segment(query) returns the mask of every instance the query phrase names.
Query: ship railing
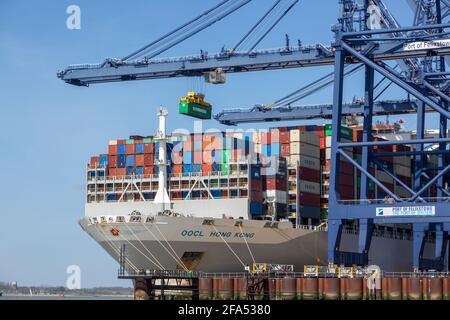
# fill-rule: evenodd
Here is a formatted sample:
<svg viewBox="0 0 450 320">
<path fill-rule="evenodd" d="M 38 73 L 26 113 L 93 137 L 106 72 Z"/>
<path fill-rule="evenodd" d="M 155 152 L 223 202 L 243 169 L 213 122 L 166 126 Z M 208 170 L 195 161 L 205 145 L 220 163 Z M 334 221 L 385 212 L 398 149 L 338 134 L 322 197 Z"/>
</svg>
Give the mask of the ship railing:
<svg viewBox="0 0 450 320">
<path fill-rule="evenodd" d="M 119 278 L 124 277 L 136 278 L 140 277 L 165 278 L 181 278 L 185 279 L 192 278 L 218 278 L 222 279 L 245 278 L 252 277 L 275 278 L 368 278 L 373 274 L 363 268 L 337 268 L 333 271 L 329 271 L 328 266 L 318 266 L 317 272 L 289 272 L 285 271 L 253 272 L 213 272 L 170 270 L 127 270 L 119 269 L 118 274 Z M 413 272 L 391 272 L 381 271 L 380 276 L 384 278 L 439 278 L 450 277 L 450 272 L 429 271 Z"/>
</svg>

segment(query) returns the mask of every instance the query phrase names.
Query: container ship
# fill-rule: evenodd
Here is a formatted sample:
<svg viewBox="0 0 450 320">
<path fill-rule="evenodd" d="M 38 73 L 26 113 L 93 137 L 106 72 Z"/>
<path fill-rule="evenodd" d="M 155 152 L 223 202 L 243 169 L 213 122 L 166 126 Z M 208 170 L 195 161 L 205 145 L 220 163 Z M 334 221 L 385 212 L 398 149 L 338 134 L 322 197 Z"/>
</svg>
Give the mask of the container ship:
<svg viewBox="0 0 450 320">
<path fill-rule="evenodd" d="M 127 139 L 109 141 L 107 153 L 92 157 L 87 165 L 87 185 L 85 215 L 79 222 L 82 228 L 110 254 L 117 262 L 121 261 L 129 271 L 156 270 L 175 270 L 215 272 L 241 272 L 254 263 L 265 263 L 291 266 L 296 271 L 301 271 L 305 265 L 327 265 L 327 206 L 331 149 L 331 125 L 313 125 L 271 128 L 263 131 L 210 132 L 189 134 L 176 133 L 166 134 L 167 112 L 162 108 L 158 111 L 159 129 L 153 136 L 132 136 Z M 369 263 L 377 265 L 386 271 L 412 271 L 412 234 L 409 226 L 376 225 L 369 253 Z M 358 200 L 361 177 L 350 164 L 342 160 L 339 177 L 342 202 Z M 380 158 L 407 185 L 411 185 L 411 157 Z M 358 226 L 350 221 L 345 224 L 340 250 L 356 252 L 358 239 Z M 399 196 L 408 195 L 404 189 L 383 172 L 374 168 L 371 172 Z M 342 141 L 357 141 L 362 138 L 361 127 L 342 127 Z M 397 138 L 395 126 L 374 127 L 375 139 Z M 387 194 L 374 185 L 370 185 L 370 198 L 389 202 Z M 391 148 L 403 148 L 406 152 L 410 146 L 382 146 L 372 152 L 392 152 Z M 361 150 L 350 148 L 345 151 L 355 159 L 361 159 Z M 432 238 L 425 243 L 425 255 L 432 255 Z M 437 165 L 437 160 L 428 158 L 429 165 Z"/>
</svg>

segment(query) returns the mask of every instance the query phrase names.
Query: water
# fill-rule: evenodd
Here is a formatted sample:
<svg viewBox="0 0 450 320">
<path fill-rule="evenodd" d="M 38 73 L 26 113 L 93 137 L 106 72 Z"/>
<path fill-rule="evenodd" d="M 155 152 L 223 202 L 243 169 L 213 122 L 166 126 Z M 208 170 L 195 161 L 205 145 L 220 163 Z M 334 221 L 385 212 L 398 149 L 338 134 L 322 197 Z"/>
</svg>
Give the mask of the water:
<svg viewBox="0 0 450 320">
<path fill-rule="evenodd" d="M 0 301 L 3 300 L 52 300 L 57 301 L 57 300 L 61 301 L 68 300 L 133 300 L 133 296 L 63 296 L 65 297 L 57 296 L 42 296 L 36 295 L 32 296 L 22 295 L 4 295 L 0 297 Z"/>
</svg>

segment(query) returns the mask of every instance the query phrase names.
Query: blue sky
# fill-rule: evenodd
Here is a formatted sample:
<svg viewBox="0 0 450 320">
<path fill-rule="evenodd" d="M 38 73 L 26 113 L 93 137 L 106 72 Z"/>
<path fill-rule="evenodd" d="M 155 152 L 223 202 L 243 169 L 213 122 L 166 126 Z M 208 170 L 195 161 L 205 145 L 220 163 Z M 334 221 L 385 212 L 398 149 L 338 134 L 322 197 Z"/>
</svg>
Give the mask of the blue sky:
<svg viewBox="0 0 450 320">
<path fill-rule="evenodd" d="M 190 119 L 177 114 L 177 100 L 192 87 L 192 81 L 185 79 L 173 79 L 96 85 L 89 88 L 69 86 L 56 78 L 56 72 L 70 64 L 102 61 L 107 57 L 122 57 L 177 26 L 218 1 L 151 1 L 135 0 L 120 3 L 103 0 L 42 1 L 0 0 L 0 65 L 3 75 L 0 79 L 0 145 L 2 150 L 0 160 L 3 182 L 0 186 L 1 213 L 0 250 L 0 281 L 16 281 L 24 285 L 64 285 L 66 281 L 66 266 L 74 264 L 81 266 L 83 287 L 114 285 L 129 286 L 129 282 L 116 280 L 117 264 L 78 226 L 77 221 L 83 215 L 84 205 L 85 165 L 91 155 L 107 152 L 108 139 L 123 138 L 133 134 L 154 134 L 157 123 L 155 115 L 157 106 L 164 105 L 170 110 L 169 129 L 184 128 L 192 130 L 192 123 Z M 204 85 L 206 96 L 218 112 L 223 107 L 243 107 L 272 101 L 327 73 L 331 69 L 323 68 L 227 75 L 227 84 L 220 86 Z M 338 0 L 304 0 L 285 18 L 258 47 L 269 48 L 284 46 L 284 33 L 290 34 L 292 42 L 301 39 L 304 44 L 330 43 L 333 36 L 329 28 L 336 22 Z M 164 54 L 168 57 L 196 53 L 201 49 L 216 53 L 224 45 L 232 47 L 272 2 L 268 0 L 258 0 L 200 34 Z M 81 30 L 67 30 L 66 25 L 66 9 L 71 3 L 81 7 Z M 404 26 L 412 22 L 412 14 L 402 1 L 395 0 L 385 0 Z M 362 94 L 362 78 L 359 74 L 350 80 L 351 88 L 345 92 L 346 100 Z M 331 89 L 304 100 L 307 104 L 331 102 Z M 204 127 L 225 128 L 212 121 L 206 121 Z M 401 97 L 396 90 L 391 90 L 386 97 Z"/>
</svg>

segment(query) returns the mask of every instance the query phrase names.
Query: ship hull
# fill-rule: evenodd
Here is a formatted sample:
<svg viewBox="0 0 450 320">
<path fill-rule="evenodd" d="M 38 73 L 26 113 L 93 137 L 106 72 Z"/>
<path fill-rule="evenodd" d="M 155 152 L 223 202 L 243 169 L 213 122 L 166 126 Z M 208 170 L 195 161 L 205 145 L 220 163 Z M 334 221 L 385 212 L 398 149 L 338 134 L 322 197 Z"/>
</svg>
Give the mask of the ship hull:
<svg viewBox="0 0 450 320">
<path fill-rule="evenodd" d="M 104 248 L 116 261 L 120 262 L 120 247 L 125 244 L 126 268 L 132 270 L 153 270 L 157 269 L 172 270 L 186 268 L 190 270 L 209 272 L 243 272 L 245 266 L 254 262 L 293 265 L 294 271 L 302 272 L 304 265 L 327 265 L 327 232 L 323 230 L 303 229 L 294 229 L 287 224 L 280 224 L 276 227 L 270 226 L 264 221 L 242 220 L 242 226 L 236 226 L 236 220 L 228 219 L 214 219 L 212 225 L 205 225 L 204 218 L 157 216 L 151 222 L 101 223 L 91 223 L 87 217 L 79 221 L 82 228 Z M 374 236 L 369 254 L 369 263 L 377 265 L 386 271 L 411 271 L 412 261 L 412 241 Z M 342 238 L 341 250 L 356 251 L 357 235 L 344 234 Z M 431 251 L 427 244 L 426 251 Z"/>
</svg>

